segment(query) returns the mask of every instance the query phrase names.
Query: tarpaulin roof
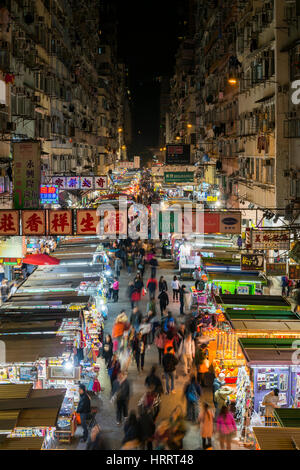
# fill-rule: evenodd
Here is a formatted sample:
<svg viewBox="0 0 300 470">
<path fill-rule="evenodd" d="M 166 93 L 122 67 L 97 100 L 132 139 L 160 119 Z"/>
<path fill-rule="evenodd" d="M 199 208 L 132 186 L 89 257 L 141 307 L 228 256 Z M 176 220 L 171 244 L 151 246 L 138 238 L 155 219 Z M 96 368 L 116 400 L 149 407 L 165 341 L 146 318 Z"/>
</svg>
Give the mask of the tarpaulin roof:
<svg viewBox="0 0 300 470">
<path fill-rule="evenodd" d="M 0 450 L 11 450 L 9 451 L 16 450 L 39 450 L 43 447 L 44 438 L 36 437 L 26 437 L 22 438 L 6 438 L 1 442 L 0 443 Z"/>
<path fill-rule="evenodd" d="M 284 310 L 250 310 L 244 309 L 246 310 L 234 309 L 226 309 L 226 317 L 229 319 L 267 319 L 290 320 L 300 320 L 300 316 L 292 311 Z"/>
<path fill-rule="evenodd" d="M 280 296 L 251 295 L 230 295 L 223 294 L 215 296 L 217 304 L 232 305 L 252 305 L 274 307 L 286 307 L 291 305 L 284 297 Z"/>
<path fill-rule="evenodd" d="M 269 427 L 254 427 L 253 431 L 259 446 L 261 450 L 298 450 L 297 447 L 300 448 L 300 428 L 291 428 Z"/>
<path fill-rule="evenodd" d="M 300 429 L 300 409 L 292 408 L 278 408 L 274 410 L 274 415 L 277 420 L 282 427 L 294 428 L 294 427 Z"/>
</svg>

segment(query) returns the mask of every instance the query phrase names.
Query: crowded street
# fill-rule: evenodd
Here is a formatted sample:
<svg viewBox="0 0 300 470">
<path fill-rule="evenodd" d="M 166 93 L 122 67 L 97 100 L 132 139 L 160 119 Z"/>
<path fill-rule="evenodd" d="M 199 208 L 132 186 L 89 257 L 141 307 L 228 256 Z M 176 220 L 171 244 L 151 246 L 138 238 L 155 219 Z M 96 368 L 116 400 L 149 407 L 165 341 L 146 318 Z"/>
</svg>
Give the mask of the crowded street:
<svg viewBox="0 0 300 470">
<path fill-rule="evenodd" d="M 28 455 L 62 457 L 81 456 L 88 465 L 87 451 L 98 451 L 95 464 L 128 466 L 141 469 L 147 465 L 202 465 L 205 455 L 211 467 L 218 456 L 235 464 L 231 451 L 261 459 L 263 451 L 295 451 L 300 449 L 300 162 L 299 154 L 300 124 L 300 0 L 154 0 L 150 2 L 109 0 L 0 0 L 0 452 L 29 451 Z"/>
</svg>

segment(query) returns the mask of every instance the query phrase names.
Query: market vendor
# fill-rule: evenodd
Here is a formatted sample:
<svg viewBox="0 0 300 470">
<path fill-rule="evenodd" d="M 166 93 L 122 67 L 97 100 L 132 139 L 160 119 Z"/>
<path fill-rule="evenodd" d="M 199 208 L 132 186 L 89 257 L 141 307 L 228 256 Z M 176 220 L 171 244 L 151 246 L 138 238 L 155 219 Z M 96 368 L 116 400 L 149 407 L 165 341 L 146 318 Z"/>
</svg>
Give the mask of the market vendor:
<svg viewBox="0 0 300 470">
<path fill-rule="evenodd" d="M 274 409 L 280 407 L 278 406 L 279 400 L 279 390 L 276 388 L 271 391 L 265 395 L 263 400 L 262 405 L 265 406 L 265 426 L 272 426 L 274 422 Z"/>
</svg>

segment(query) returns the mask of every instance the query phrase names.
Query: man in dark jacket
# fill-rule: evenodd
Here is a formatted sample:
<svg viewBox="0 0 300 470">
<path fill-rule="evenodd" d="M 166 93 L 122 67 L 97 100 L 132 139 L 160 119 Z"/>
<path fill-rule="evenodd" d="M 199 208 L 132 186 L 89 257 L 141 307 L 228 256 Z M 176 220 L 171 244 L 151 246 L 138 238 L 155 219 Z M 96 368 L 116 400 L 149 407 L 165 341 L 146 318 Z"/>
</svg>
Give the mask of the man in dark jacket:
<svg viewBox="0 0 300 470">
<path fill-rule="evenodd" d="M 179 292 L 180 304 L 180 315 L 184 315 L 184 306 L 185 296 L 187 292 L 186 290 L 186 286 L 184 285 L 183 284 L 180 288 Z"/>
<path fill-rule="evenodd" d="M 151 276 L 152 278 L 156 278 L 156 272 L 158 264 L 158 262 L 156 258 L 154 256 L 150 261 L 150 263 L 149 263 L 151 267 Z"/>
<path fill-rule="evenodd" d="M 122 417 L 127 418 L 128 414 L 128 408 L 130 393 L 130 387 L 128 382 L 127 377 L 124 373 L 120 372 L 117 379 L 113 385 L 112 395 L 112 399 L 116 398 L 116 405 L 117 409 L 116 414 L 117 425 L 120 425 L 122 421 Z"/>
<path fill-rule="evenodd" d="M 151 277 L 148 281 L 147 284 L 147 288 L 149 291 L 149 295 L 150 301 L 155 299 L 155 294 L 156 290 L 158 287 L 158 283 L 156 279 Z"/>
<path fill-rule="evenodd" d="M 146 378 L 145 381 L 145 386 L 149 388 L 152 387 L 154 387 L 154 392 L 160 395 L 163 393 L 163 388 L 162 383 L 160 379 L 156 374 L 156 366 L 152 366 L 150 373 Z"/>
<path fill-rule="evenodd" d="M 167 352 L 164 356 L 162 362 L 162 363 L 164 370 L 166 381 L 166 394 L 172 393 L 176 393 L 174 389 L 174 372 L 178 363 L 178 360 L 172 352 L 173 351 L 172 347 L 168 347 Z M 171 382 L 171 388 L 170 390 L 169 383 L 169 378 Z"/>
<path fill-rule="evenodd" d="M 136 307 L 134 307 L 130 318 L 130 323 L 134 329 L 138 332 L 139 331 L 139 327 L 142 321 L 142 315 L 138 308 Z"/>
<path fill-rule="evenodd" d="M 160 302 L 161 317 L 162 317 L 166 308 L 169 304 L 169 298 L 167 292 L 163 290 L 159 295 L 158 298 Z"/>
<path fill-rule="evenodd" d="M 77 411 L 80 415 L 81 425 L 83 429 L 83 441 L 86 442 L 88 437 L 87 419 L 91 411 L 91 407 L 90 400 L 89 396 L 87 394 L 85 385 L 81 384 L 80 384 L 79 388 L 80 400 L 78 404 Z"/>
</svg>

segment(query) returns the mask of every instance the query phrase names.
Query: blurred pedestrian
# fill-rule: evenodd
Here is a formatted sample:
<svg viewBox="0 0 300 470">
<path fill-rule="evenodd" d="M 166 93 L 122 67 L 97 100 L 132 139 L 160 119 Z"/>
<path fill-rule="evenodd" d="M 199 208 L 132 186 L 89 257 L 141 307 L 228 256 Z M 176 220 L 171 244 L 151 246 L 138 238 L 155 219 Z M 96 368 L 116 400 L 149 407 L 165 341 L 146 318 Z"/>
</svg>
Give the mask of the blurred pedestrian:
<svg viewBox="0 0 300 470">
<path fill-rule="evenodd" d="M 158 287 L 158 283 L 156 279 L 152 277 L 148 280 L 146 288 L 147 287 L 148 291 L 149 289 L 149 297 L 150 301 L 154 299 L 155 299 L 155 297 L 156 291 Z"/>
<path fill-rule="evenodd" d="M 130 388 L 129 383 L 127 377 L 124 373 L 120 372 L 118 376 L 113 385 L 112 396 L 112 401 L 116 401 L 116 415 L 117 425 L 121 424 L 123 418 L 127 418 L 128 414 L 128 406 L 130 395 Z"/>
<path fill-rule="evenodd" d="M 187 415 L 186 419 L 195 423 L 197 419 L 198 415 L 198 405 L 201 394 L 201 389 L 199 385 L 196 381 L 196 376 L 192 375 L 189 381 L 185 386 L 183 395 L 186 399 L 187 403 Z"/>
<path fill-rule="evenodd" d="M 225 443 L 226 445 L 226 450 L 231 450 L 231 446 L 232 440 L 236 433 L 237 427 L 233 416 L 231 412 L 229 411 L 227 406 L 222 406 L 219 414 L 217 420 L 217 430 L 219 434 L 219 439 L 221 450 L 225 450 Z"/>
<path fill-rule="evenodd" d="M 111 335 L 107 334 L 109 335 L 106 335 L 104 344 L 103 345 L 103 351 L 102 355 L 105 361 L 107 368 L 111 361 L 113 353 L 113 344 Z"/>
<path fill-rule="evenodd" d="M 214 421 L 214 416 L 213 412 L 209 406 L 209 404 L 205 402 L 201 411 L 200 412 L 199 417 L 200 429 L 201 427 L 202 446 L 203 450 L 205 450 L 212 447 L 212 440 Z"/>
<path fill-rule="evenodd" d="M 159 282 L 159 290 L 160 292 L 165 291 L 167 292 L 168 290 L 168 286 L 166 281 L 163 276 L 161 276 Z"/>
<path fill-rule="evenodd" d="M 80 417 L 81 425 L 83 429 L 83 439 L 82 437 L 83 442 L 86 442 L 88 437 L 88 433 L 87 420 L 89 415 L 91 411 L 91 406 L 90 399 L 86 391 L 86 389 L 85 385 L 81 384 L 79 386 L 79 391 L 80 399 L 77 407 L 77 411 L 80 415 Z"/>
<path fill-rule="evenodd" d="M 158 296 L 158 297 L 160 304 L 161 317 L 163 317 L 164 313 L 166 309 L 169 304 L 169 298 L 167 292 L 164 290 L 162 290 Z"/>
<path fill-rule="evenodd" d="M 168 347 L 167 352 L 163 357 L 162 361 L 162 365 L 164 369 L 164 371 L 166 382 L 166 394 L 169 394 L 170 392 L 174 394 L 176 393 L 174 387 L 174 378 L 176 367 L 178 363 L 178 359 L 175 356 L 175 352 L 173 348 L 172 347 Z M 169 383 L 170 380 L 170 385 Z"/>
<path fill-rule="evenodd" d="M 173 297 L 173 302 L 178 302 L 179 298 L 179 296 L 180 284 L 178 279 L 177 276 L 174 276 L 172 283 Z"/>
</svg>

